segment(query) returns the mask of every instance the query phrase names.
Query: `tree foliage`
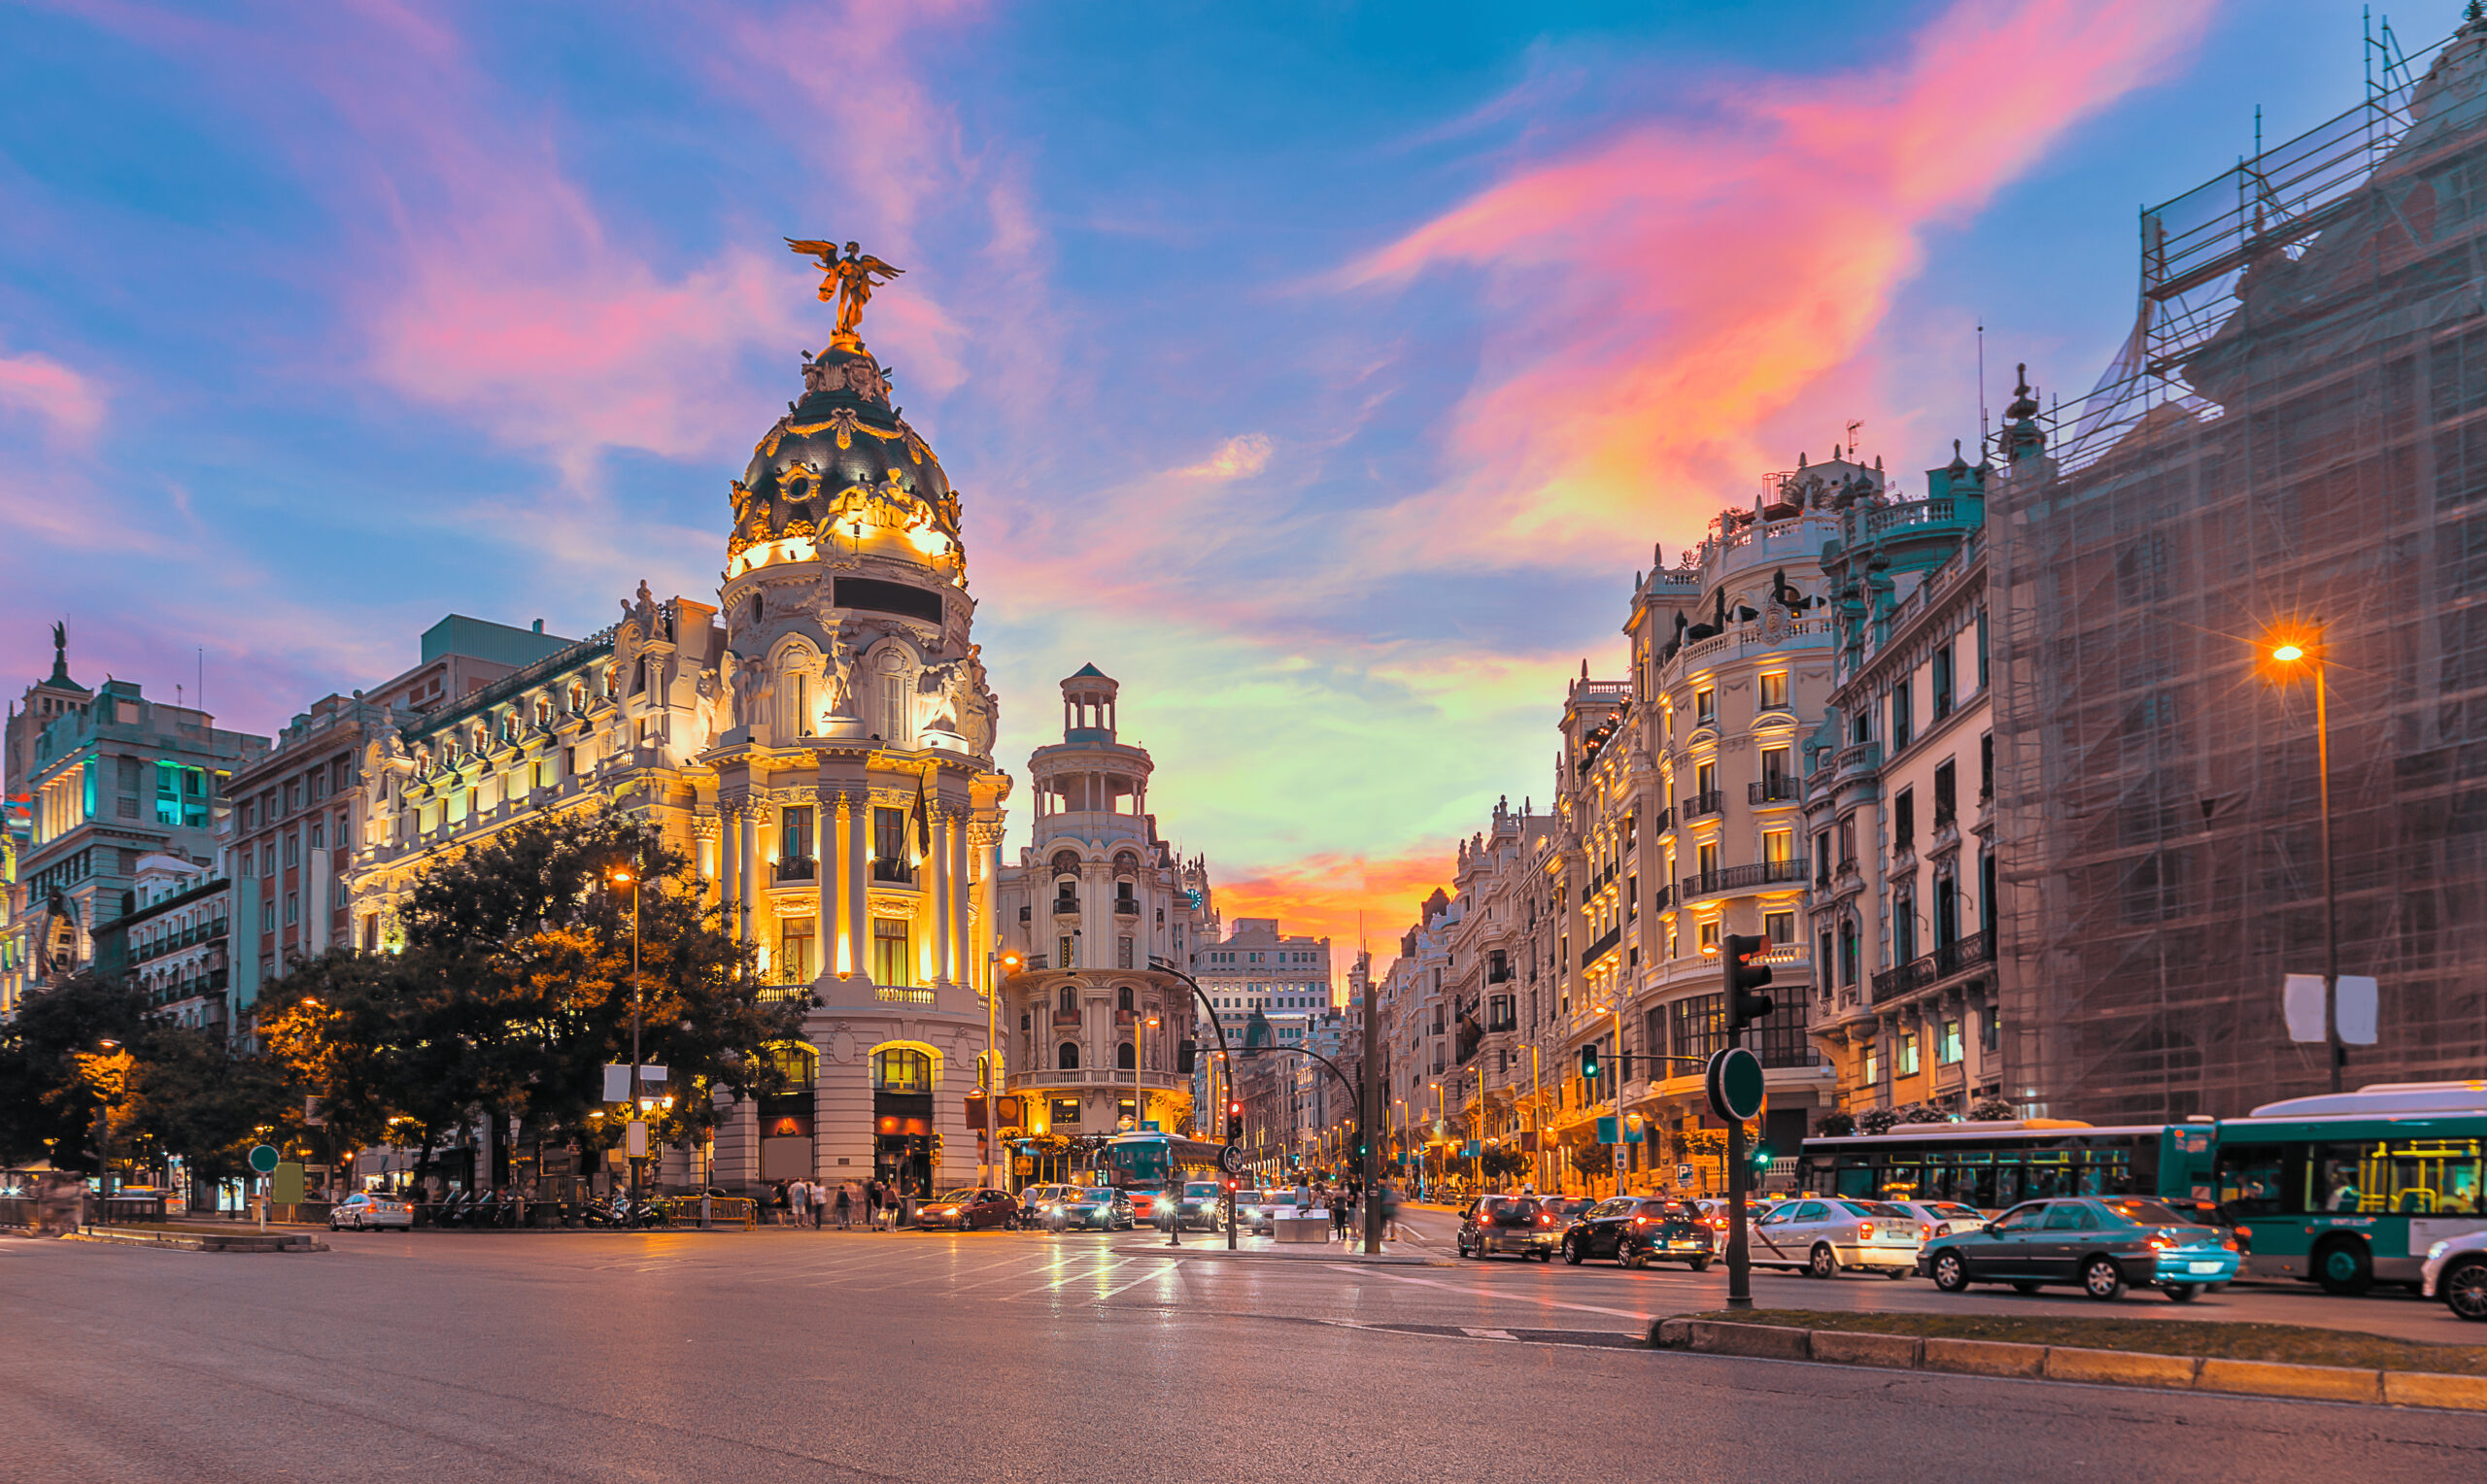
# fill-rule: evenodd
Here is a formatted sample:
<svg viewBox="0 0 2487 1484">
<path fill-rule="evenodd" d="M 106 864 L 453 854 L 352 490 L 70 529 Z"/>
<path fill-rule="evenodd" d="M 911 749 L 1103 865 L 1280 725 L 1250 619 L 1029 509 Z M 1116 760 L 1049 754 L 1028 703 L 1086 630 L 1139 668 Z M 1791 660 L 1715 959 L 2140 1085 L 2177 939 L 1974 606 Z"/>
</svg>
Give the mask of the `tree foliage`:
<svg viewBox="0 0 2487 1484">
<path fill-rule="evenodd" d="M 1613 1173 L 1615 1155 L 1613 1146 L 1602 1144 L 1585 1144 L 1574 1148 L 1572 1152 L 1574 1167 L 1581 1175 L 1595 1178 Z"/>
<path fill-rule="evenodd" d="M 539 1130 L 566 1130 L 591 1153 L 620 1135 L 589 1116 L 602 1109 L 601 1066 L 632 1060 L 632 1014 L 637 1003 L 639 1060 L 668 1067 L 670 1106 L 653 1117 L 661 1139 L 695 1138 L 717 1121 L 711 1092 L 742 1096 L 774 1090 L 782 1078 L 767 1047 L 801 1035 L 801 1006 L 762 1001 L 750 951 L 722 932 L 683 857 L 666 849 L 654 827 L 623 815 L 528 821 L 422 874 L 401 910 L 402 952 L 388 954 L 338 952 L 297 966 L 267 993 L 266 1043 L 305 1085 L 321 1091 L 331 1125 L 365 1142 L 389 1135 L 428 1148 L 478 1118 L 521 1117 Z"/>
<path fill-rule="evenodd" d="M 0 1160 L 22 1164 L 50 1159 L 57 1168 L 92 1172 L 100 1167 L 96 1138 L 98 1108 L 125 1103 L 136 1043 L 148 1025 L 147 997 L 137 989 L 90 974 L 77 974 L 22 1002 L 15 1019 L 0 1028 Z"/>
</svg>

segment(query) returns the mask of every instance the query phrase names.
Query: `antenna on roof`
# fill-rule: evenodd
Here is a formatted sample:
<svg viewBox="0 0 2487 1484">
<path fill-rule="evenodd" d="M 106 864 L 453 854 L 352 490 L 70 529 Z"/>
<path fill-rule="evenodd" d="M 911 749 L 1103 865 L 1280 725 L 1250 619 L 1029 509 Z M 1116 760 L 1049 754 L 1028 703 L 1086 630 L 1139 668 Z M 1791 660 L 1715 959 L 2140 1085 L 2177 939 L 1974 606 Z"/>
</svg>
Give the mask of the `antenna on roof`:
<svg viewBox="0 0 2487 1484">
<path fill-rule="evenodd" d="M 1991 433 L 1985 379 L 1983 325 L 1981 321 L 1976 328 L 1977 386 L 1982 453 L 1982 459 L 1986 456 L 1985 452 Z"/>
</svg>

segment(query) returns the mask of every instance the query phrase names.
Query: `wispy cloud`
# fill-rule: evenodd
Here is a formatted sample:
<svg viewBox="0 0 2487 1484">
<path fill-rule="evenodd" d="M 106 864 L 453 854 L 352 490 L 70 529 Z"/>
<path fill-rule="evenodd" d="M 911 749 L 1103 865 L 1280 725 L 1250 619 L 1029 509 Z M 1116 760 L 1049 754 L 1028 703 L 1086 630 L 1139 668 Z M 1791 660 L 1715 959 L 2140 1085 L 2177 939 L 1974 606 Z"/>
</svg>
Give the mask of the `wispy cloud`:
<svg viewBox="0 0 2487 1484">
<path fill-rule="evenodd" d="M 39 420 L 46 437 L 82 443 L 91 438 L 102 423 L 108 403 L 104 393 L 94 381 L 54 359 L 31 351 L 13 354 L 0 354 L 0 417 L 20 413 Z"/>
<path fill-rule="evenodd" d="M 1588 146 L 1525 167 L 1352 264 L 1337 280 L 1346 289 L 1400 288 L 1446 269 L 1474 275 L 1490 323 L 1482 375 L 1446 422 L 1444 482 L 1376 519 L 1406 538 L 1392 550 L 1417 567 L 1524 545 L 1584 560 L 1657 527 L 1692 531 L 1721 505 L 1749 500 L 1758 473 L 1788 455 L 1765 440 L 1771 422 L 1869 348 L 1898 287 L 1918 270 L 1927 230 L 1961 219 L 2025 169 L 2071 124 L 2176 66 L 2216 8 L 2211 0 L 1963 0 L 1921 30 L 1903 59 L 1832 76 L 1754 79 L 1731 90 L 1703 90 L 1697 112 L 1634 122 Z"/>
<path fill-rule="evenodd" d="M 1264 433 L 1248 433 L 1226 439 L 1208 459 L 1175 472 L 1183 477 L 1220 481 L 1250 477 L 1261 473 L 1268 465 L 1273 450 L 1272 440 Z"/>
<path fill-rule="evenodd" d="M 1338 854 L 1314 854 L 1283 866 L 1219 880 L 1211 861 L 1214 903 L 1230 928 L 1238 918 L 1278 918 L 1284 931 L 1331 938 L 1334 977 L 1341 987 L 1360 942 L 1372 943 L 1379 963 L 1395 957 L 1397 937 L 1415 917 L 1423 900 L 1433 890 L 1448 887 L 1455 860 L 1454 839 L 1416 842 L 1400 855 L 1379 858 Z"/>
</svg>

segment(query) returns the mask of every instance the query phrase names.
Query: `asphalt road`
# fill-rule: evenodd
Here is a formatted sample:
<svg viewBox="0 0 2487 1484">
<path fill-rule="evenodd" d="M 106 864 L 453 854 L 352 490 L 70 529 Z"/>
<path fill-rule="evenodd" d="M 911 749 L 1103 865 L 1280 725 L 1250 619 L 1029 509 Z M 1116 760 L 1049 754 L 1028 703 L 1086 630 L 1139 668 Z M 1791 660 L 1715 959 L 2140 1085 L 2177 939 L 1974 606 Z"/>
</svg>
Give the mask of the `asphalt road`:
<svg viewBox="0 0 2487 1484">
<path fill-rule="evenodd" d="M 343 1233 L 327 1255 L 217 1255 L 0 1239 L 0 1476 L 86 1480 L 1459 1480 L 1489 1477 L 1772 1480 L 1969 1478 L 2390 1481 L 2487 1477 L 2487 1417 L 1907 1373 L 1661 1353 L 1629 1346 L 1653 1313 L 1686 1307 L 1653 1275 L 1520 1263 L 1418 1268 L 1182 1260 L 1108 1249 L 1125 1236 L 765 1231 L 725 1234 Z M 1901 1292 L 1924 1285 L 1792 1281 L 1808 1300 L 1826 1291 Z"/>
</svg>

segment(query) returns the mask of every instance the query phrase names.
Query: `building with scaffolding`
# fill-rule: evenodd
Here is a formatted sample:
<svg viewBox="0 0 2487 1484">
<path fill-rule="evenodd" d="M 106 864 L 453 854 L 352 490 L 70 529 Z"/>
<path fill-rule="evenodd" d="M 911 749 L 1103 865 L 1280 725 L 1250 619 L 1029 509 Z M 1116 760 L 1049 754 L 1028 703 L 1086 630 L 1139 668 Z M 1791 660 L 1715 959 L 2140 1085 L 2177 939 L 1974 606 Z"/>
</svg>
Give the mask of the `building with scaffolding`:
<svg viewBox="0 0 2487 1484">
<path fill-rule="evenodd" d="M 2139 312 L 2124 352 L 2090 395 L 2038 420 L 2047 446 L 2007 451 L 1991 505 L 2001 1020 L 2009 1096 L 2029 1113 L 2119 1122 L 2230 1114 L 2330 1083 L 2323 1046 L 2292 1043 L 2282 1020 L 2282 975 L 2336 970 L 2381 980 L 2380 1044 L 2348 1050 L 2348 1075 L 2360 1081 L 2476 1076 L 2487 1055 L 2487 28 L 2477 10 L 2448 42 L 2403 56 L 2387 33 L 2369 44 L 2374 76 L 2360 107 L 2142 215 Z M 2313 694 L 2264 673 L 2270 634 L 2289 625 L 2318 635 L 2330 692 L 2331 887 L 2328 894 Z"/>
</svg>

